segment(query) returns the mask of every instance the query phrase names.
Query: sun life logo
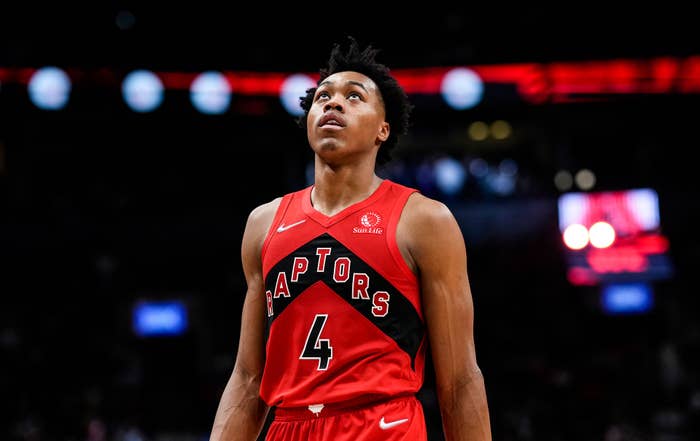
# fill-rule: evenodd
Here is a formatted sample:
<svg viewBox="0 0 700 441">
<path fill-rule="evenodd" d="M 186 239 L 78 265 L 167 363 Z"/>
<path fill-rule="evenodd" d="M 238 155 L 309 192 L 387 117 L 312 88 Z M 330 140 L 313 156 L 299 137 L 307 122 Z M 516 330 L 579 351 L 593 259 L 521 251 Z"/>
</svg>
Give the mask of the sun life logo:
<svg viewBox="0 0 700 441">
<path fill-rule="evenodd" d="M 360 227 L 353 227 L 353 233 L 383 234 L 383 228 L 378 226 L 382 219 L 380 215 L 374 212 L 367 212 L 360 217 Z"/>
<path fill-rule="evenodd" d="M 369 228 L 378 225 L 381 220 L 381 217 L 377 214 L 373 212 L 368 212 L 363 215 L 360 219 L 362 226 Z"/>
</svg>

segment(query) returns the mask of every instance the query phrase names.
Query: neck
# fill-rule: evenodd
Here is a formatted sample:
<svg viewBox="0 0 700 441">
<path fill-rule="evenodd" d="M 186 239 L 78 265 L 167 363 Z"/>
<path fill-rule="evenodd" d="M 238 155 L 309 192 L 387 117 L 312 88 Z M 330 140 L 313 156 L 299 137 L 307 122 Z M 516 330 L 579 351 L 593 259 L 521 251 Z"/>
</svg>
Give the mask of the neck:
<svg viewBox="0 0 700 441">
<path fill-rule="evenodd" d="M 334 169 L 317 165 L 315 171 L 315 182 L 311 194 L 311 202 L 315 209 L 327 216 L 333 216 L 348 207 L 367 198 L 378 188 L 382 181 L 373 171 L 360 173 L 356 170 L 344 169 Z"/>
</svg>

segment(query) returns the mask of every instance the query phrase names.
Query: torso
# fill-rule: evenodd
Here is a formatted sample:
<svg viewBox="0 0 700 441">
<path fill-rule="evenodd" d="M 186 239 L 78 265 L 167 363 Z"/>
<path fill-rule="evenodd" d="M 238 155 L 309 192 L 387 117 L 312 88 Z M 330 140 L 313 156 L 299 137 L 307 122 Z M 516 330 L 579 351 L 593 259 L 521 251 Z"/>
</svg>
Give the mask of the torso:
<svg viewBox="0 0 700 441">
<path fill-rule="evenodd" d="M 311 205 L 310 187 L 281 198 L 262 248 L 262 262 L 267 304 L 266 361 L 261 387 L 261 396 L 269 406 L 294 407 L 325 403 L 350 402 L 358 404 L 415 392 L 422 386 L 425 349 L 425 335 L 418 280 L 405 261 L 395 239 L 398 221 L 407 199 L 415 190 L 385 180 L 369 197 L 331 216 L 323 215 Z"/>
</svg>

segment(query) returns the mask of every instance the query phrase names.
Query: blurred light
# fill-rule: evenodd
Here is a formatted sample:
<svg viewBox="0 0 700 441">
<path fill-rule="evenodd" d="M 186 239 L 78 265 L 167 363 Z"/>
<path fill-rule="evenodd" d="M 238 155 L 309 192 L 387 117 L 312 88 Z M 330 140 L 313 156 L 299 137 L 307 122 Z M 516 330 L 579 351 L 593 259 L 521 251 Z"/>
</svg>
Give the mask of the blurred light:
<svg viewBox="0 0 700 441">
<path fill-rule="evenodd" d="M 157 108 L 163 100 L 164 90 L 163 84 L 157 75 L 147 70 L 137 70 L 129 73 L 124 79 L 122 83 L 122 93 L 125 101 L 131 109 L 137 112 L 150 112 Z"/>
<path fill-rule="evenodd" d="M 143 337 L 152 336 L 158 336 L 179 335 L 185 332 L 188 326 L 187 310 L 184 304 L 180 301 L 140 301 L 135 304 L 133 310 L 133 329 L 136 334 Z"/>
<path fill-rule="evenodd" d="M 517 162 L 511 159 L 503 159 L 499 165 L 499 172 L 507 176 L 513 177 L 517 174 L 518 168 Z"/>
<path fill-rule="evenodd" d="M 660 218 L 658 204 L 658 194 L 652 189 L 634 189 L 627 192 L 627 202 L 637 224 L 644 230 L 652 230 L 658 228 L 660 224 Z"/>
<path fill-rule="evenodd" d="M 566 272 L 566 276 L 569 282 L 573 285 L 578 285 L 593 286 L 599 283 L 599 278 L 597 274 L 591 269 L 587 267 L 581 266 L 569 265 Z"/>
<path fill-rule="evenodd" d="M 115 23 L 117 27 L 121 30 L 127 30 L 132 28 L 135 24 L 135 16 L 130 11 L 126 10 L 122 10 L 117 13 L 115 19 Z"/>
<path fill-rule="evenodd" d="M 448 105 L 454 109 L 458 110 L 462 110 L 474 107 L 481 101 L 483 95 L 484 87 L 483 81 L 477 73 L 470 69 L 466 68 L 455 68 L 446 73 L 441 84 L 441 93 L 443 98 Z"/>
<path fill-rule="evenodd" d="M 511 135 L 512 131 L 510 124 L 508 122 L 501 120 L 496 120 L 491 124 L 490 129 L 492 135 L 495 139 L 502 140 L 507 138 Z"/>
<path fill-rule="evenodd" d="M 599 275 L 618 275 L 634 273 L 637 276 L 647 277 L 657 270 L 657 263 L 661 263 L 661 259 L 653 259 L 657 262 L 651 262 L 649 254 L 640 249 L 636 248 L 634 245 L 630 246 L 623 245 L 618 247 L 611 247 L 603 249 L 595 248 L 591 249 L 585 256 L 585 264 Z"/>
<path fill-rule="evenodd" d="M 440 190 L 449 195 L 454 195 L 460 192 L 463 186 L 467 176 L 464 168 L 460 162 L 452 158 L 447 157 L 436 160 L 434 164 L 436 184 Z"/>
<path fill-rule="evenodd" d="M 303 115 L 304 111 L 300 105 L 301 101 L 300 99 L 306 95 L 306 90 L 310 88 L 316 87 L 316 84 L 310 76 L 303 74 L 294 74 L 287 77 L 282 84 L 280 92 L 280 99 L 283 106 L 288 113 L 293 116 L 299 116 Z"/>
<path fill-rule="evenodd" d="M 633 236 L 645 231 L 650 231 L 659 227 L 659 220 L 658 197 L 655 191 L 650 188 L 604 192 L 573 192 L 560 195 L 558 199 L 559 222 L 560 232 L 571 223 L 580 223 L 586 225 L 591 225 L 596 222 L 604 220 L 610 223 L 618 236 Z"/>
<path fill-rule="evenodd" d="M 39 69 L 32 75 L 28 85 L 28 90 L 30 98 L 36 107 L 45 110 L 59 110 L 65 107 L 68 101 L 71 89 L 71 82 L 69 76 L 61 69 L 57 67 L 45 67 Z"/>
<path fill-rule="evenodd" d="M 192 83 L 190 89 L 190 94 L 191 102 L 198 111 L 205 114 L 222 114 L 226 112 L 229 107 L 231 99 L 231 88 L 229 83 L 225 76 L 219 72 L 213 71 L 208 71 L 199 74 Z"/>
<path fill-rule="evenodd" d="M 516 184 L 516 177 L 510 168 L 506 167 L 506 172 L 499 166 L 498 172 L 493 173 L 489 173 L 486 178 L 486 183 L 491 192 L 503 196 L 509 195 L 514 192 Z"/>
<path fill-rule="evenodd" d="M 471 160 L 469 164 L 469 172 L 474 176 L 479 179 L 485 177 L 488 173 L 489 169 L 488 164 L 483 158 L 476 158 Z"/>
<path fill-rule="evenodd" d="M 582 169 L 577 172 L 575 176 L 575 181 L 578 187 L 583 190 L 589 190 L 594 187 L 596 181 L 596 177 L 592 171 L 587 169 Z"/>
<path fill-rule="evenodd" d="M 588 195 L 584 193 L 567 193 L 562 195 L 558 199 L 559 229 L 563 232 L 570 224 L 585 222 L 585 218 L 589 207 L 588 200 Z"/>
<path fill-rule="evenodd" d="M 612 314 L 639 313 L 647 312 L 653 308 L 653 296 L 651 286 L 645 283 L 630 283 L 628 284 L 612 284 L 604 286 L 602 291 L 601 302 L 604 312 Z"/>
<path fill-rule="evenodd" d="M 422 160 L 419 164 L 415 173 L 415 178 L 419 188 L 425 193 L 428 194 L 432 193 L 435 185 L 434 167 L 426 160 Z"/>
<path fill-rule="evenodd" d="M 583 248 L 587 245 L 589 239 L 588 234 L 589 234 L 588 230 L 584 225 L 580 224 L 571 224 L 564 230 L 563 235 L 563 240 L 566 246 L 574 250 L 579 250 Z"/>
<path fill-rule="evenodd" d="M 590 241 L 593 246 L 597 248 L 606 248 L 610 246 L 615 240 L 615 232 L 612 226 L 608 222 L 600 221 L 595 223 L 590 227 L 589 232 Z"/>
<path fill-rule="evenodd" d="M 473 140 L 479 141 L 485 140 L 488 136 L 489 132 L 489 128 L 487 124 L 481 121 L 477 121 L 470 124 L 468 130 L 469 137 Z"/>
<path fill-rule="evenodd" d="M 566 170 L 560 170 L 555 174 L 554 179 L 554 183 L 556 188 L 560 191 L 567 191 L 572 187 L 573 183 L 573 178 L 570 172 Z"/>
</svg>

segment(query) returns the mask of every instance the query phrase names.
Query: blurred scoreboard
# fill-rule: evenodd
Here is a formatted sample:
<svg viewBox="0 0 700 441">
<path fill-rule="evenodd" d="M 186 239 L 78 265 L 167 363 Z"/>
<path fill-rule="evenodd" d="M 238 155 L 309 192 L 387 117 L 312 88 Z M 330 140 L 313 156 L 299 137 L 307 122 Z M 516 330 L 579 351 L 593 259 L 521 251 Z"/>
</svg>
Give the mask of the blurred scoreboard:
<svg viewBox="0 0 700 441">
<path fill-rule="evenodd" d="M 606 192 L 575 192 L 562 194 L 558 201 L 559 229 L 562 235 L 567 266 L 567 278 L 573 285 L 600 285 L 612 283 L 628 283 L 649 282 L 668 278 L 674 273 L 669 256 L 669 241 L 662 233 L 659 211 L 658 195 L 654 190 L 646 188 Z"/>
</svg>

